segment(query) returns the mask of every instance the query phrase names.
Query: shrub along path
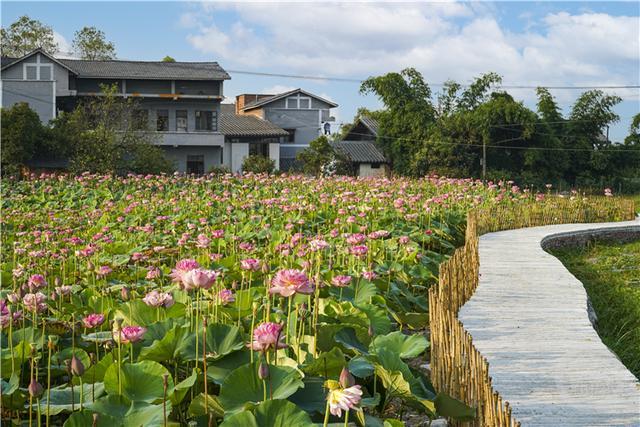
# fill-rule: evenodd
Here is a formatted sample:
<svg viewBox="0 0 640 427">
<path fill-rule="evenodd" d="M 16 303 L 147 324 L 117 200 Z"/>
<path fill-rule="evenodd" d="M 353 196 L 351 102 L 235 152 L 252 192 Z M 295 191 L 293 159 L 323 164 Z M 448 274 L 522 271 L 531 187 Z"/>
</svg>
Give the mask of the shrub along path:
<svg viewBox="0 0 640 427">
<path fill-rule="evenodd" d="M 528 228 L 487 234 L 480 238 L 479 249 L 481 278 L 476 292 L 460 311 L 459 318 L 473 338 L 476 348 L 487 358 L 494 387 L 512 406 L 514 417 L 524 425 L 575 426 L 608 425 L 640 426 L 640 383 L 602 342 L 590 323 L 587 310 L 587 295 L 583 286 L 563 265 L 558 259 L 543 250 L 542 245 L 560 241 L 546 236 L 563 234 L 562 238 L 576 239 L 581 235 L 607 232 L 625 227 L 636 233 L 640 232 L 640 220 L 629 222 L 594 224 L 571 224 Z"/>
</svg>

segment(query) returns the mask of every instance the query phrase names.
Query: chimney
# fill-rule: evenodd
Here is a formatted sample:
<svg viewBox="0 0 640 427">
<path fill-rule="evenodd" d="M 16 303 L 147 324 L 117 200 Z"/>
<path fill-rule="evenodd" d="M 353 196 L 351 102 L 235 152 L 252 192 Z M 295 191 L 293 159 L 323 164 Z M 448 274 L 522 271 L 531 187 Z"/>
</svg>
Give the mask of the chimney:
<svg viewBox="0 0 640 427">
<path fill-rule="evenodd" d="M 245 103 L 245 95 L 246 94 L 236 95 L 235 112 L 236 114 L 240 114 L 242 108 L 244 107 Z"/>
</svg>

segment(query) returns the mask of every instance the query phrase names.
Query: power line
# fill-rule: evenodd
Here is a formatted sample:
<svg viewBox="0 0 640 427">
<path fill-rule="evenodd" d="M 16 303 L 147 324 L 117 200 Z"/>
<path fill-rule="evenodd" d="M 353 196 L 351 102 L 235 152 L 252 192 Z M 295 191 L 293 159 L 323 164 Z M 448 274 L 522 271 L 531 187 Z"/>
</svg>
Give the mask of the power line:
<svg viewBox="0 0 640 427">
<path fill-rule="evenodd" d="M 486 144 L 486 148 L 515 149 L 549 151 L 560 151 L 583 152 L 632 152 L 639 153 L 640 149 L 598 149 L 574 148 L 535 147 L 514 146 L 494 145 Z M 445 145 L 466 146 L 481 148 L 483 144 L 477 144 L 457 142 L 437 141 L 429 140 L 430 143 Z M 419 140 L 408 138 L 384 136 L 377 136 L 377 138 L 398 141 L 421 143 L 425 142 L 425 140 Z M 494 142 L 494 144 L 513 141 L 524 140 L 529 138 L 518 137 L 516 138 L 511 138 Z M 370 136 L 370 134 L 358 133 L 352 133 L 353 135 Z"/>
<path fill-rule="evenodd" d="M 356 83 L 362 83 L 367 79 L 355 78 L 349 78 L 326 76 L 305 75 L 267 72 L 262 72 L 242 70 L 234 70 L 228 69 L 227 73 L 258 76 L 267 77 L 274 77 L 308 80 L 347 82 Z M 602 89 L 640 89 L 640 85 L 584 85 L 578 86 L 560 85 L 556 86 L 548 85 L 530 85 L 514 84 L 512 85 L 498 85 L 498 87 L 506 89 L 536 89 L 539 87 L 544 87 L 548 89 L 565 90 L 579 90 Z M 426 82 L 431 86 L 437 86 L 439 87 L 447 85 L 445 83 Z M 459 84 L 463 87 L 469 87 L 471 84 Z"/>
</svg>

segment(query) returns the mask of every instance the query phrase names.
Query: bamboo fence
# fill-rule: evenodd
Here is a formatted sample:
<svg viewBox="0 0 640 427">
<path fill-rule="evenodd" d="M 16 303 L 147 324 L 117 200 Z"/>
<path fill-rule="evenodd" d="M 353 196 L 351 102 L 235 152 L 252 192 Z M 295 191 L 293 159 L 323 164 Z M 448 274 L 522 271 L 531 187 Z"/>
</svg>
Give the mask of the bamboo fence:
<svg viewBox="0 0 640 427">
<path fill-rule="evenodd" d="M 633 200 L 600 197 L 585 199 L 556 197 L 541 203 L 528 203 L 477 209 L 468 213 L 464 246 L 456 250 L 451 257 L 440 265 L 439 284 L 429 289 L 429 310 L 431 341 L 431 371 L 433 386 L 439 391 L 444 392 L 476 409 L 476 419 L 464 422 L 451 420 L 449 425 L 469 427 L 484 426 L 511 427 L 521 426 L 513 416 L 511 406 L 493 389 L 488 362 L 474 346 L 472 338 L 457 317 L 460 309 L 472 296 L 479 283 L 479 267 L 478 240 L 480 235 L 490 232 L 526 227 L 556 224 L 631 220 L 636 216 Z"/>
</svg>

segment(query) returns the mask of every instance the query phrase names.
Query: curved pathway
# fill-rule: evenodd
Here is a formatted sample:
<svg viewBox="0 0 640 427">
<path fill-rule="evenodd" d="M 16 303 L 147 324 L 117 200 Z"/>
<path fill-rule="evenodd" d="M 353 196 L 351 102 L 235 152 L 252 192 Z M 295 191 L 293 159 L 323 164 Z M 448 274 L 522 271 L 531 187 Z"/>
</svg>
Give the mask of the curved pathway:
<svg viewBox="0 0 640 427">
<path fill-rule="evenodd" d="M 476 348 L 487 358 L 494 387 L 511 405 L 514 417 L 525 426 L 640 426 L 640 383 L 602 342 L 589 321 L 587 309 L 587 296 L 583 285 L 553 256 L 545 252 L 541 245 L 547 236 L 580 231 L 628 227 L 636 233 L 640 228 L 640 219 L 631 222 L 592 224 L 572 224 L 537 227 L 492 233 L 482 236 L 479 243 L 480 279 L 476 292 L 460 311 L 459 318 L 473 338 Z"/>
</svg>

